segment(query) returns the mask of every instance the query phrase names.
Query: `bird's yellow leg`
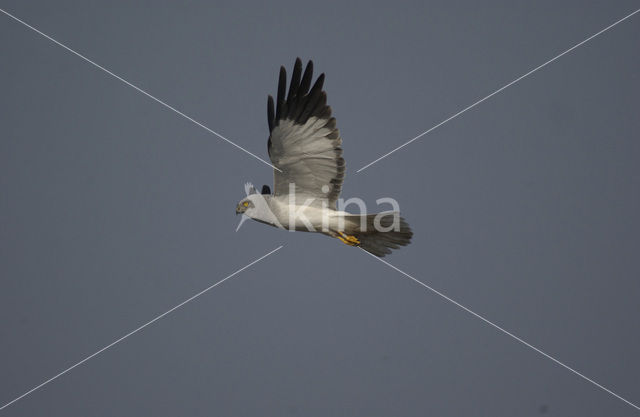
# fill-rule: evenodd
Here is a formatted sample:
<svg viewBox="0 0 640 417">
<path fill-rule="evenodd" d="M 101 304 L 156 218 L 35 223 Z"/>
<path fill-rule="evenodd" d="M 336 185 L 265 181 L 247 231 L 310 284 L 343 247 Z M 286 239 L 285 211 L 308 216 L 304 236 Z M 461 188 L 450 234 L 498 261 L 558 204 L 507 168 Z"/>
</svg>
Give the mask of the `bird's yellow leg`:
<svg viewBox="0 0 640 417">
<path fill-rule="evenodd" d="M 350 246 L 359 246 L 361 242 L 354 236 L 345 234 L 346 233 L 338 232 L 338 234 L 337 238 L 341 240 L 344 243 Z"/>
</svg>

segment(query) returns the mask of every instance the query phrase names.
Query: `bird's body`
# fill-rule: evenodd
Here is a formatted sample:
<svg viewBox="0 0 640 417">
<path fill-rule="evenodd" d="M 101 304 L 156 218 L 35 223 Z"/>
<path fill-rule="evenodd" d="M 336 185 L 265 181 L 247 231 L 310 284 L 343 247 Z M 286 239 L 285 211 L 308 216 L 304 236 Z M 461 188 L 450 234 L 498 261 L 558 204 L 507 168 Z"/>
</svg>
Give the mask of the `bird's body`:
<svg viewBox="0 0 640 417">
<path fill-rule="evenodd" d="M 338 227 L 338 217 L 340 212 L 328 208 L 324 208 L 313 205 L 306 206 L 295 204 L 289 204 L 288 198 L 282 197 L 275 197 L 271 199 L 270 205 L 282 227 L 289 230 L 302 231 L 319 231 L 326 229 Z"/>
<path fill-rule="evenodd" d="M 266 210 L 254 213 L 252 219 L 281 228 L 294 231 L 326 232 L 340 230 L 347 217 L 351 216 L 349 213 L 315 205 L 300 205 L 289 201 L 287 197 L 280 197 L 260 195 L 258 198 L 264 199 L 268 209 Z"/>
<path fill-rule="evenodd" d="M 372 214 L 352 214 L 339 210 L 336 203 L 340 194 L 345 173 L 345 162 L 342 157 L 341 138 L 330 108 L 326 103 L 326 94 L 322 89 L 324 74 L 320 75 L 311 88 L 313 65 L 310 60 L 302 76 L 302 62 L 297 58 L 294 68 L 288 94 L 286 98 L 286 70 L 281 66 L 276 105 L 270 95 L 268 101 L 268 120 L 270 135 L 268 142 L 268 154 L 274 166 L 274 191 L 272 195 L 266 185 L 260 194 L 249 183 L 246 188 L 247 197 L 238 204 L 236 213 L 241 213 L 257 221 L 288 230 L 318 232 L 337 238 L 347 245 L 360 247 L 378 256 L 383 256 L 393 249 L 409 244 L 413 233 L 397 211 Z"/>
</svg>

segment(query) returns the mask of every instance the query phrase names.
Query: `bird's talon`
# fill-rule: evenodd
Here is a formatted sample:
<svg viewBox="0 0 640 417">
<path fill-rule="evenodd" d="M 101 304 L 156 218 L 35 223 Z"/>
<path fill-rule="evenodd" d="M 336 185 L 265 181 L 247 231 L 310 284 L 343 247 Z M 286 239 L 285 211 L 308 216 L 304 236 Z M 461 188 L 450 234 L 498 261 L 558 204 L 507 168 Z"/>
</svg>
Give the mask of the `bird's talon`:
<svg viewBox="0 0 640 417">
<path fill-rule="evenodd" d="M 357 237 L 350 235 L 346 235 L 345 233 L 339 232 L 338 231 L 339 236 L 337 236 L 342 242 L 350 246 L 359 246 L 361 242 L 357 239 Z"/>
</svg>

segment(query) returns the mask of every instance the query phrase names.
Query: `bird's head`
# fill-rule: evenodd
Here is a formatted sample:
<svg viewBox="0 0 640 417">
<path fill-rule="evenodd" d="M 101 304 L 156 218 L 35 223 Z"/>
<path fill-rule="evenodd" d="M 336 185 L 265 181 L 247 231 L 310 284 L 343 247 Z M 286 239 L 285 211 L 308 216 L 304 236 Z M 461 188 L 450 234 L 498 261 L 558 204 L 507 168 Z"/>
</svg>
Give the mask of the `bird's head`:
<svg viewBox="0 0 640 417">
<path fill-rule="evenodd" d="M 239 201 L 236 207 L 236 214 L 242 214 L 242 218 L 236 230 L 237 231 L 246 219 L 250 218 L 261 222 L 270 224 L 277 227 L 281 227 L 276 217 L 272 211 L 269 202 L 271 197 L 269 187 L 264 185 L 263 189 L 264 193 L 258 193 L 254 187 L 248 182 L 245 186 L 246 197 Z"/>
<path fill-rule="evenodd" d="M 236 214 L 243 214 L 249 217 L 254 218 L 257 207 L 262 207 L 264 198 L 260 198 L 262 197 L 251 183 L 247 182 L 245 185 L 245 189 L 246 197 L 239 202 L 236 207 Z"/>
<path fill-rule="evenodd" d="M 261 202 L 256 200 L 259 198 L 262 198 L 262 196 L 258 194 L 251 194 L 246 197 L 239 202 L 236 207 L 236 214 L 243 214 L 249 217 L 253 217 L 252 215 L 257 206 L 262 204 Z"/>
</svg>

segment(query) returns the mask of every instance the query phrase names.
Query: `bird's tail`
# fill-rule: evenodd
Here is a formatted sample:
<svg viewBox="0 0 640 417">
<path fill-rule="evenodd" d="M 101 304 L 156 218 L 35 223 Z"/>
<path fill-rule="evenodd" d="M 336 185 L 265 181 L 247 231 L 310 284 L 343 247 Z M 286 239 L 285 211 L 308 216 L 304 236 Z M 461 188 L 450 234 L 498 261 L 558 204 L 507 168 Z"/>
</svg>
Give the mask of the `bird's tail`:
<svg viewBox="0 0 640 417">
<path fill-rule="evenodd" d="M 347 217 L 347 223 L 346 232 L 357 239 L 357 243 L 353 246 L 358 246 L 367 251 L 377 256 L 381 257 L 391 253 L 391 249 L 397 249 L 410 243 L 413 234 L 407 222 L 395 211 L 364 215 L 351 215 Z"/>
</svg>

